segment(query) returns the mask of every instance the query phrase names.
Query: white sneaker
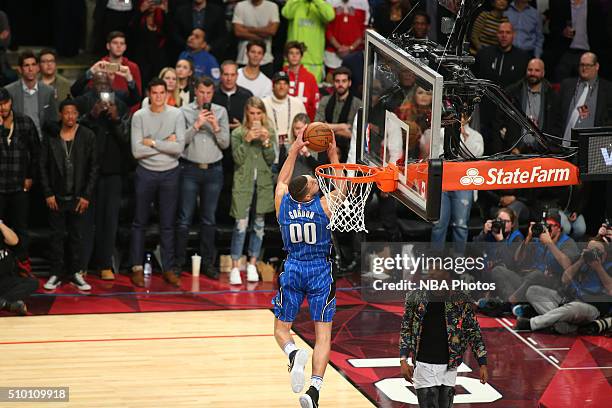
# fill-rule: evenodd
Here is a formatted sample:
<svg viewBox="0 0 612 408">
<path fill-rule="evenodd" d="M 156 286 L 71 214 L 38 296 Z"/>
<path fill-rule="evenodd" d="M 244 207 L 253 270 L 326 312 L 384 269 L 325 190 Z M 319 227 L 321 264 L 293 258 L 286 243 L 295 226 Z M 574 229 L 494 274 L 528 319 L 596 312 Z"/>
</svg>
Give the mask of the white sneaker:
<svg viewBox="0 0 612 408">
<path fill-rule="evenodd" d="M 44 285 L 44 289 L 49 290 L 54 290 L 61 285 L 61 281 L 59 280 L 58 276 L 54 275 L 52 275 Z"/>
<path fill-rule="evenodd" d="M 74 273 L 71 283 L 75 286 L 80 290 L 87 291 L 91 290 L 91 285 L 90 285 L 84 280 L 82 272 Z"/>
<path fill-rule="evenodd" d="M 305 379 L 305 367 L 308 361 L 309 355 L 308 351 L 303 349 L 298 349 L 294 357 L 293 361 L 290 362 L 289 368 L 291 383 L 292 391 L 295 393 L 300 393 L 304 387 Z"/>
<path fill-rule="evenodd" d="M 249 263 L 246 268 L 247 272 L 247 281 L 250 282 L 258 282 L 259 280 L 259 275 L 257 271 L 257 269 L 255 265 Z"/>
<path fill-rule="evenodd" d="M 236 267 L 232 269 L 230 273 L 230 277 L 229 281 L 230 285 L 238 285 L 242 284 L 242 280 L 240 274 L 240 270 Z"/>
</svg>

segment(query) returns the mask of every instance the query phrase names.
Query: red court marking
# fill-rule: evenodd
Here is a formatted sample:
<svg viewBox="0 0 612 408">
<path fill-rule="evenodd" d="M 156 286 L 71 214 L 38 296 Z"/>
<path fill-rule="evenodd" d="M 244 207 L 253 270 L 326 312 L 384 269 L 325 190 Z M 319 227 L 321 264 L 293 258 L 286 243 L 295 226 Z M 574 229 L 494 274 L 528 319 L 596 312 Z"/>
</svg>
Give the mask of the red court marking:
<svg viewBox="0 0 612 408">
<path fill-rule="evenodd" d="M 63 343 L 93 342 L 103 342 L 126 341 L 140 341 L 163 340 L 172 340 L 195 339 L 206 339 L 229 338 L 268 337 L 274 336 L 273 332 L 272 334 L 257 334 L 235 335 L 202 336 L 155 337 L 145 338 L 130 338 L 108 339 L 86 339 L 64 340 L 51 340 L 31 341 L 9 342 L 0 342 L 0 345 L 31 344 Z"/>
</svg>

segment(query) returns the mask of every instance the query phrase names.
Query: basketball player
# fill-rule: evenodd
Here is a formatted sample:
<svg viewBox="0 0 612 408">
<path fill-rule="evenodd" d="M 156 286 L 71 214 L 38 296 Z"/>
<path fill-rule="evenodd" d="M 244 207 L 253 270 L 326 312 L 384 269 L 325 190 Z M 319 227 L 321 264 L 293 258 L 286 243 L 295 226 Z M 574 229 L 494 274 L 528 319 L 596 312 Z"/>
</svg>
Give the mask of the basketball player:
<svg viewBox="0 0 612 408">
<path fill-rule="evenodd" d="M 277 217 L 280 226 L 285 249 L 288 253 L 283 272 L 279 275 L 279 290 L 273 301 L 275 317 L 275 337 L 277 342 L 289 358 L 289 369 L 292 388 L 295 393 L 302 392 L 305 380 L 305 366 L 308 360 L 308 351 L 297 348 L 289 332 L 305 296 L 308 300 L 311 318 L 314 322 L 316 337 L 312 365 L 311 387 L 299 399 L 302 408 L 318 408 L 319 394 L 330 353 L 332 320 L 336 310 L 335 285 L 332 274 L 330 255 L 332 242 L 330 232 L 327 228 L 331 214 L 325 197 L 320 197 L 318 181 L 310 175 L 291 177 L 296 159 L 301 149 L 308 145 L 299 134 L 292 145 L 285 162 L 279 174 L 275 195 L 275 205 Z M 334 137 L 327 151 L 331 163 L 339 163 L 335 139 Z"/>
</svg>

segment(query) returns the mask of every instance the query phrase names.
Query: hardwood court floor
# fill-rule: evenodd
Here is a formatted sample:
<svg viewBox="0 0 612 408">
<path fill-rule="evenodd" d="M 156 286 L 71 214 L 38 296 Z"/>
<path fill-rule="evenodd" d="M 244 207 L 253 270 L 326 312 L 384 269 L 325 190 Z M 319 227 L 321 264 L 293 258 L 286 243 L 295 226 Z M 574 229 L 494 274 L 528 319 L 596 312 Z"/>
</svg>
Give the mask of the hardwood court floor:
<svg viewBox="0 0 612 408">
<path fill-rule="evenodd" d="M 0 319 L 0 365 L 3 373 L 0 386 L 70 386 L 70 403 L 53 403 L 53 407 L 239 407 L 299 407 L 298 394 L 292 393 L 286 368 L 286 358 L 276 344 L 272 334 L 273 316 L 269 310 L 137 313 L 55 316 L 8 317 Z M 374 406 L 334 368 L 328 366 L 320 402 L 322 407 L 369 407 Z M 298 336 L 295 343 L 312 351 Z M 40 406 L 48 404 L 24 403 L 18 406 Z M 311 367 L 307 366 L 308 378 Z"/>
</svg>

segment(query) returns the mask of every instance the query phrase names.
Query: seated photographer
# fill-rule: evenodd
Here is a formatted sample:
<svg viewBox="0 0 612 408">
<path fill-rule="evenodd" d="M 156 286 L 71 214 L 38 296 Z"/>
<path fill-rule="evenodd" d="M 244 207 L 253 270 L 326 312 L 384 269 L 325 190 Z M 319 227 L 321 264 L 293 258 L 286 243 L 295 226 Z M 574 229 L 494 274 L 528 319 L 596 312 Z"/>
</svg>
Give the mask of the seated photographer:
<svg viewBox="0 0 612 408">
<path fill-rule="evenodd" d="M 495 216 L 495 219 L 486 221 L 481 232 L 473 240 L 474 242 L 493 243 L 504 243 L 507 245 L 495 245 L 489 255 L 489 259 L 492 266 L 503 265 L 510 268 L 514 265 L 514 256 L 516 248 L 524 239 L 524 236 L 518 228 L 518 220 L 515 212 L 509 208 L 499 208 Z"/>
<path fill-rule="evenodd" d="M 531 285 L 539 285 L 555 289 L 560 286 L 562 272 L 571 265 L 573 261 L 579 257 L 579 251 L 574 240 L 564 233 L 560 221 L 558 212 L 547 216 L 543 222 L 531 222 L 528 234 L 515 253 L 514 260 L 518 266 L 518 271 L 514 271 L 502 265 L 494 267 L 491 272 L 492 278 L 498 289 L 497 294 L 503 299 L 515 303 L 525 299 L 525 292 Z"/>
<path fill-rule="evenodd" d="M 17 258 L 17 253 L 20 247 L 18 235 L 0 220 L 0 311 L 6 311 L 21 315 L 26 315 L 27 309 L 24 301 L 29 295 L 37 290 L 38 286 L 38 279 L 31 277 L 24 277 L 18 273 Z"/>
<path fill-rule="evenodd" d="M 564 270 L 562 277 L 563 288 L 558 291 L 549 288 L 538 286 L 531 286 L 527 291 L 526 295 L 527 299 L 539 315 L 530 319 L 521 317 L 517 319 L 516 328 L 520 330 L 539 330 L 553 326 L 555 331 L 563 334 L 576 331 L 578 327 L 592 322 L 599 317 L 612 312 L 612 261 L 608 260 L 609 244 L 598 237 L 589 241 L 588 245 L 576 262 Z"/>
</svg>

